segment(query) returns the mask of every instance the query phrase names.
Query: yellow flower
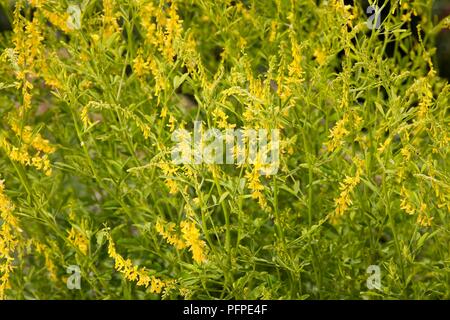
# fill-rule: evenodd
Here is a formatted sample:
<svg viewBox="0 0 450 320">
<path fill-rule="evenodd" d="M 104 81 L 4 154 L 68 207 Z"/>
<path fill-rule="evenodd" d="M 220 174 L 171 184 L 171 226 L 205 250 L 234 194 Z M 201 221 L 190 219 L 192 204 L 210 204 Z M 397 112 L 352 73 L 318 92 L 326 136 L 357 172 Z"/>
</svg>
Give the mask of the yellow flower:
<svg viewBox="0 0 450 320">
<path fill-rule="evenodd" d="M 413 206 L 409 203 L 407 199 L 401 199 L 401 201 L 400 208 L 406 212 L 407 213 L 411 215 L 415 213 L 415 210 Z"/>
<path fill-rule="evenodd" d="M 72 227 L 67 237 L 68 241 L 77 248 L 85 255 L 87 255 L 89 248 L 89 241 L 86 235 Z"/>
<path fill-rule="evenodd" d="M 178 9 L 175 2 L 169 1 L 169 7 L 161 6 L 158 8 L 151 2 L 141 7 L 139 14 L 141 18 L 141 23 L 145 31 L 146 29 L 146 42 L 156 47 L 162 54 L 167 62 L 173 65 L 173 60 L 177 52 L 182 33 L 182 22 L 178 14 Z M 156 19 L 156 23 L 152 22 Z"/>
<path fill-rule="evenodd" d="M 264 186 L 262 183 L 260 178 L 262 173 L 266 171 L 271 169 L 269 165 L 264 165 L 262 161 L 263 155 L 262 151 L 258 151 L 256 156 L 253 160 L 252 168 L 247 170 L 245 176 L 248 182 L 247 183 L 248 188 L 252 191 L 251 195 L 253 199 L 257 199 L 259 204 L 261 208 L 269 212 L 271 211 L 271 208 L 268 206 L 267 201 L 262 191 L 264 190 Z M 237 154 L 241 151 L 237 150 Z"/>
<path fill-rule="evenodd" d="M 271 23 L 270 33 L 269 38 L 269 42 L 274 42 L 276 38 L 277 34 L 278 22 L 275 20 L 274 19 Z"/>
<path fill-rule="evenodd" d="M 314 54 L 313 54 L 316 59 L 316 61 L 320 64 L 318 65 L 322 65 L 326 62 L 327 58 L 326 54 L 320 49 L 315 49 Z"/>
<path fill-rule="evenodd" d="M 58 280 L 56 267 L 55 265 L 50 257 L 51 248 L 39 242 L 34 239 L 30 239 L 30 247 L 32 244 L 36 248 L 36 252 L 37 252 L 43 256 L 45 261 L 45 266 L 48 271 L 50 279 L 54 282 L 58 282 L 56 281 Z"/>
<path fill-rule="evenodd" d="M 212 113 L 212 115 L 217 124 L 219 128 L 224 129 L 230 128 L 231 129 L 235 127 L 235 124 L 230 124 L 227 122 L 228 116 L 224 111 L 218 108 L 216 108 Z"/>
<path fill-rule="evenodd" d="M 432 224 L 433 217 L 428 217 L 425 215 L 424 214 L 420 214 L 417 219 L 417 223 L 422 226 L 425 227 L 430 227 Z"/>
<path fill-rule="evenodd" d="M 343 144 L 343 139 L 350 133 L 345 127 L 348 121 L 348 116 L 344 114 L 344 117 L 338 121 L 334 127 L 330 130 L 330 134 L 329 137 L 330 139 L 327 144 L 327 149 L 331 152 Z"/>
<path fill-rule="evenodd" d="M 406 146 L 402 148 L 401 151 L 400 151 L 405 160 L 405 161 L 409 161 L 411 158 L 411 148 L 410 146 Z"/>
<path fill-rule="evenodd" d="M 159 234 L 170 244 L 174 246 L 176 249 L 181 250 L 185 248 L 186 248 L 186 244 L 176 235 L 174 231 L 175 225 L 174 223 L 166 223 L 160 219 L 156 222 L 156 229 Z"/>
<path fill-rule="evenodd" d="M 27 150 L 22 147 L 20 149 L 11 145 L 6 139 L 6 138 L 2 137 L 0 140 L 0 145 L 4 150 L 5 152 L 12 161 L 15 161 L 23 165 L 31 165 L 31 157 L 27 151 Z"/>
<path fill-rule="evenodd" d="M 351 194 L 356 186 L 361 182 L 361 176 L 363 172 L 364 160 L 359 159 L 355 157 L 354 161 L 357 167 L 355 176 L 351 177 L 347 175 L 341 183 L 339 187 L 340 191 L 339 197 L 334 199 L 335 205 L 335 210 L 331 216 L 331 223 L 337 223 L 339 218 L 344 215 L 344 214 L 352 203 Z"/>
<path fill-rule="evenodd" d="M 42 10 L 43 13 L 50 23 L 58 28 L 64 32 L 67 33 L 71 32 L 71 30 L 68 25 L 69 14 L 67 13 L 60 14 L 46 10 Z"/>
<path fill-rule="evenodd" d="M 142 55 L 142 49 L 139 49 L 136 57 L 133 61 L 133 68 L 137 76 L 141 78 L 149 74 L 150 70 L 150 68 L 149 63 L 145 61 Z"/>
<path fill-rule="evenodd" d="M 289 78 L 291 79 L 290 82 L 297 83 L 302 82 L 303 80 L 303 73 L 302 60 L 303 60 L 301 52 L 301 48 L 299 44 L 293 39 L 291 39 L 292 45 L 292 55 L 293 59 L 291 63 L 288 68 L 289 72 Z"/>
<path fill-rule="evenodd" d="M 144 268 L 139 268 L 133 265 L 130 259 L 125 259 L 119 254 L 116 252 L 115 245 L 110 234 L 107 234 L 108 242 L 108 253 L 110 257 L 114 259 L 115 263 L 115 269 L 123 274 L 125 278 L 130 281 L 136 282 L 138 286 L 143 286 L 147 289 L 150 285 L 149 292 L 154 293 L 160 294 L 165 286 L 165 282 L 153 276 L 149 276 Z"/>
<path fill-rule="evenodd" d="M 47 153 L 53 153 L 56 149 L 50 145 L 48 140 L 42 138 L 42 136 L 38 133 L 33 133 L 31 127 L 27 126 L 21 128 L 15 121 L 10 121 L 11 127 L 18 137 L 22 142 L 22 144 L 19 148 L 12 145 L 4 137 L 0 138 L 0 147 L 3 148 L 6 153 L 11 160 L 26 166 L 32 166 L 39 170 L 44 172 L 49 177 L 52 173 L 51 163 L 49 159 Z M 29 149 L 31 145 L 37 151 L 34 155 L 30 155 Z"/>
<path fill-rule="evenodd" d="M 177 122 L 175 117 L 172 115 L 170 115 L 169 118 L 169 124 L 168 124 L 170 132 L 173 132 L 175 129 L 176 122 Z"/>
<path fill-rule="evenodd" d="M 33 133 L 31 126 L 25 126 L 21 128 L 18 123 L 13 120 L 10 123 L 12 129 L 16 134 L 25 144 L 30 145 L 35 149 L 43 152 L 47 154 L 54 153 L 56 149 L 52 146 L 50 144 L 48 140 L 42 138 L 42 136 L 38 133 Z"/>
<path fill-rule="evenodd" d="M 430 227 L 433 219 L 433 217 L 430 217 L 426 214 L 427 206 L 425 203 L 421 203 L 419 211 L 419 214 L 416 222 L 421 226 L 426 227 Z"/>
<path fill-rule="evenodd" d="M 192 252 L 194 261 L 198 263 L 202 263 L 206 261 L 206 253 L 205 255 L 206 243 L 200 239 L 200 234 L 194 223 L 186 220 L 181 222 L 181 227 L 183 238 L 186 242 L 189 247 L 190 251 Z"/>
<path fill-rule="evenodd" d="M 163 53 L 166 57 L 167 61 L 172 62 L 175 55 L 176 54 L 175 49 L 176 42 L 181 36 L 182 31 L 181 22 L 182 22 L 179 18 L 177 11 L 177 7 L 175 3 L 176 2 L 172 2 L 168 11 L 168 17 L 167 22 L 165 26 L 165 44 L 163 47 Z"/>
<path fill-rule="evenodd" d="M 159 66 L 158 62 L 154 59 L 152 59 L 149 63 L 149 67 L 155 80 L 155 88 L 154 95 L 158 97 L 158 103 L 159 105 L 160 93 L 160 92 L 165 90 L 168 86 L 167 78 L 163 72 L 163 68 Z"/>
<path fill-rule="evenodd" d="M 415 213 L 415 208 L 411 203 L 410 198 L 406 189 L 403 185 L 400 190 L 400 198 L 401 196 L 400 208 L 406 212 L 407 214 L 412 215 Z"/>
<path fill-rule="evenodd" d="M 194 261 L 198 263 L 202 263 L 206 261 L 206 255 L 205 251 L 206 247 L 206 243 L 200 239 L 200 233 L 193 222 L 187 221 L 189 220 L 182 221 L 180 225 L 182 234 L 182 240 L 174 233 L 175 223 L 166 223 L 160 219 L 156 222 L 156 229 L 159 234 L 170 244 L 174 245 L 179 251 L 188 247 L 192 253 Z"/>
<path fill-rule="evenodd" d="M 115 0 L 104 0 L 102 1 L 103 5 L 103 22 L 104 28 L 103 32 L 105 37 L 108 37 L 115 33 L 119 32 L 121 30 L 117 21 L 117 14 L 114 12 Z"/>
<path fill-rule="evenodd" d="M 167 163 L 162 163 L 158 164 L 158 166 L 163 172 L 166 177 L 165 179 L 165 183 L 167 187 L 168 187 L 171 194 L 175 194 L 179 191 L 178 186 L 176 182 L 171 176 L 172 176 L 177 172 L 177 168 L 174 166 Z"/>
<path fill-rule="evenodd" d="M 89 108 L 86 106 L 84 106 L 81 110 L 80 117 L 83 124 L 86 129 L 90 123 L 89 114 Z"/>
<path fill-rule="evenodd" d="M 0 179 L 0 218 L 2 221 L 0 228 L 0 299 L 5 299 L 6 297 L 5 290 L 10 288 L 9 279 L 10 274 L 13 270 L 14 254 L 18 246 L 18 242 L 17 235 L 20 230 L 18 226 L 18 222 L 13 214 L 14 206 L 10 199 L 4 194 L 4 182 Z"/>
</svg>

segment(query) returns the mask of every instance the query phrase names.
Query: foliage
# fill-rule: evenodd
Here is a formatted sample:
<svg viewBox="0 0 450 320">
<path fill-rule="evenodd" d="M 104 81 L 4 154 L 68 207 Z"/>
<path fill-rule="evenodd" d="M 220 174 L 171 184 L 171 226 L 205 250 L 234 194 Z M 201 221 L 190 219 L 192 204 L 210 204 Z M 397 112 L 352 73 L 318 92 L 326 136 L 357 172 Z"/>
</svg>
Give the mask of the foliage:
<svg viewBox="0 0 450 320">
<path fill-rule="evenodd" d="M 343 5 L 343 1 L 283 0 L 212 1 L 196 0 L 162 1 L 150 0 L 84 0 L 80 5 L 80 28 L 75 28 L 69 0 L 34 0 L 13 2 L 8 13 L 15 29 L 0 36 L 0 173 L 4 182 L 0 184 L 0 296 L 13 299 L 247 299 L 450 298 L 450 138 L 449 83 L 438 76 L 434 61 L 434 36 L 448 25 L 448 19 L 436 26 L 431 14 L 431 1 L 395 1 L 380 28 L 369 30 L 364 7 Z M 192 130 L 194 120 L 202 120 L 205 127 L 279 129 L 281 133 L 280 169 L 276 175 L 259 175 L 256 164 L 233 165 L 205 164 L 176 165 L 171 161 L 172 133 L 177 128 Z M 368 266 L 380 265 L 382 290 L 369 290 L 366 285 Z M 81 267 L 81 290 L 69 290 L 66 285 L 69 265 Z M 417 27 L 412 27 L 411 14 L 420 17 Z"/>
</svg>

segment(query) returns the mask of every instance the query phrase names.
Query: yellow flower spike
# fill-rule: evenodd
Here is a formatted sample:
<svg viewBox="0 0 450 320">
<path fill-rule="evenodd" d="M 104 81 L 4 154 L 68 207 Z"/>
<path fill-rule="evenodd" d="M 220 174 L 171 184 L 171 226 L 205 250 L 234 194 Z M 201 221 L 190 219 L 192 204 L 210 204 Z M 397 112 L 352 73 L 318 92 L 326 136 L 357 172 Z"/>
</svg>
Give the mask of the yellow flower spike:
<svg viewBox="0 0 450 320">
<path fill-rule="evenodd" d="M 261 182 L 260 177 L 261 177 L 261 173 L 264 169 L 261 160 L 262 156 L 261 152 L 258 152 L 254 163 L 251 168 L 246 171 L 245 178 L 248 180 L 247 184 L 248 188 L 252 191 L 251 195 L 253 199 L 257 199 L 260 207 L 270 213 L 271 209 L 267 204 L 267 200 L 262 192 L 264 190 L 264 186 Z"/>
<path fill-rule="evenodd" d="M 0 179 L 0 218 L 2 221 L 0 228 L 0 299 L 2 300 L 6 298 L 6 290 L 10 287 L 9 278 L 10 274 L 13 270 L 14 255 L 19 245 L 18 236 L 20 229 L 18 226 L 18 222 L 13 213 L 15 206 L 11 201 L 4 193 L 4 181 Z"/>
<path fill-rule="evenodd" d="M 278 24 L 279 23 L 275 20 L 274 19 L 271 23 L 269 38 L 269 42 L 274 42 L 276 38 L 277 34 Z"/>
<path fill-rule="evenodd" d="M 43 153 L 50 154 L 56 151 L 55 147 L 51 146 L 49 141 L 45 139 L 38 133 L 33 133 L 31 126 L 24 126 L 22 129 L 16 121 L 12 120 L 11 119 L 10 124 L 13 131 L 24 143 L 31 146 L 38 151 L 42 151 Z"/>
<path fill-rule="evenodd" d="M 159 219 L 156 224 L 156 230 L 169 244 L 173 245 L 176 249 L 180 250 L 184 249 L 188 247 L 192 253 L 194 261 L 198 263 L 204 263 L 206 260 L 206 243 L 200 239 L 200 233 L 195 224 L 191 222 L 186 220 L 181 222 L 180 226 L 182 234 L 182 239 L 177 236 L 174 231 L 175 225 L 174 223 L 165 223 L 163 220 Z"/>
<path fill-rule="evenodd" d="M 38 253 L 44 257 L 45 265 L 45 266 L 48 271 L 49 277 L 53 282 L 57 282 L 58 280 L 56 267 L 50 256 L 50 253 L 52 249 L 48 246 L 41 243 L 34 239 L 30 239 L 32 240 L 29 240 L 29 246 L 34 246 L 37 253 Z"/>
<path fill-rule="evenodd" d="M 69 18 L 69 14 L 65 12 L 61 14 L 47 10 L 42 10 L 43 13 L 50 23 L 61 30 L 66 33 L 70 33 L 72 31 L 69 27 L 67 22 Z"/>
<path fill-rule="evenodd" d="M 87 255 L 89 250 L 89 241 L 86 235 L 72 227 L 68 234 L 67 238 L 70 243 L 77 248 L 85 255 Z"/>
<path fill-rule="evenodd" d="M 355 188 L 361 181 L 361 176 L 363 172 L 364 160 L 356 158 L 352 161 L 356 164 L 356 173 L 354 177 L 346 176 L 342 182 L 340 182 L 339 187 L 340 193 L 338 197 L 334 199 L 335 205 L 335 211 L 331 215 L 331 222 L 336 224 L 339 220 L 344 214 L 348 209 L 352 203 L 351 194 Z"/>
<path fill-rule="evenodd" d="M 206 243 L 200 239 L 200 233 L 193 222 L 192 222 L 186 220 L 181 222 L 180 226 L 182 231 L 183 237 L 189 247 L 190 251 L 192 252 L 194 261 L 198 263 L 202 263 L 206 262 Z"/>
<path fill-rule="evenodd" d="M 410 215 L 413 215 L 416 211 L 415 207 L 411 204 L 411 200 L 408 192 L 405 187 L 406 186 L 402 186 L 400 190 L 400 198 L 401 196 L 400 208 Z"/>
<path fill-rule="evenodd" d="M 419 214 L 418 219 L 417 217 L 417 222 L 420 226 L 427 227 L 431 227 L 432 223 L 433 217 L 427 217 L 427 216 L 423 214 Z"/>
<path fill-rule="evenodd" d="M 346 129 L 346 126 L 349 120 L 347 115 L 345 114 L 343 118 L 338 121 L 335 126 L 331 129 L 330 128 L 330 133 L 329 137 L 330 139 L 327 144 L 327 148 L 329 152 L 333 152 L 336 149 L 343 144 L 343 139 L 351 132 Z"/>
<path fill-rule="evenodd" d="M 84 127 L 86 128 L 88 127 L 90 123 L 89 114 L 89 110 L 87 106 L 84 106 L 81 110 L 80 117 Z"/>
<path fill-rule="evenodd" d="M 169 189 L 170 194 L 174 194 L 178 193 L 179 190 L 177 182 L 172 178 L 170 177 L 173 176 L 177 172 L 177 168 L 174 166 L 168 163 L 159 163 L 158 166 L 163 172 L 166 177 L 165 179 L 165 183 L 166 185 Z"/>
<path fill-rule="evenodd" d="M 172 115 L 170 115 L 169 118 L 169 124 L 168 124 L 170 132 L 173 132 L 175 130 L 175 126 L 177 122 L 176 118 Z"/>
<path fill-rule="evenodd" d="M 103 23 L 104 27 L 103 31 L 103 35 L 107 38 L 113 34 L 121 31 L 121 29 L 118 24 L 117 19 L 118 14 L 113 10 L 115 10 L 116 2 L 115 0 L 104 0 L 102 1 L 103 5 Z"/>
<path fill-rule="evenodd" d="M 165 106 L 161 109 L 160 116 L 160 117 L 164 119 L 167 115 L 168 111 L 168 110 L 167 106 Z"/>
<path fill-rule="evenodd" d="M 151 277 L 150 287 L 150 291 L 158 294 L 161 293 L 163 288 L 164 288 L 165 284 L 163 281 L 154 277 Z"/>
<path fill-rule="evenodd" d="M 426 213 L 427 209 L 427 205 L 425 203 L 421 203 L 419 211 L 419 214 L 416 221 L 420 226 L 427 227 L 431 227 L 432 223 L 433 217 L 429 217 Z"/>
<path fill-rule="evenodd" d="M 153 276 L 149 276 L 144 268 L 139 268 L 133 265 L 130 259 L 125 260 L 121 255 L 117 253 L 113 240 L 110 234 L 108 233 L 106 234 L 108 241 L 108 255 L 115 260 L 115 269 L 124 275 L 125 279 L 129 281 L 136 282 L 137 286 L 149 287 L 150 285 L 149 291 L 152 293 L 160 294 L 166 285 L 164 281 Z"/>
<path fill-rule="evenodd" d="M 143 54 L 142 49 L 139 49 L 136 57 L 133 61 L 133 69 L 137 76 L 140 78 L 144 77 L 150 73 L 150 67 L 149 62 L 145 61 L 142 55 Z"/>
<path fill-rule="evenodd" d="M 411 157 L 411 148 L 410 146 L 406 146 L 402 148 L 401 151 L 400 151 L 405 160 L 406 161 L 410 161 Z"/>
<path fill-rule="evenodd" d="M 11 119 L 10 124 L 13 131 L 23 143 L 20 148 L 11 145 L 5 137 L 0 137 L 0 148 L 2 148 L 11 160 L 19 163 L 25 166 L 34 166 L 38 171 L 43 171 L 45 175 L 50 176 L 52 172 L 51 164 L 48 158 L 48 154 L 54 153 L 56 149 L 50 145 L 49 141 L 45 139 L 38 133 L 33 133 L 31 127 L 27 126 L 22 128 L 15 122 Z M 33 155 L 30 154 L 30 147 L 34 148 L 37 152 Z"/>
<path fill-rule="evenodd" d="M 227 120 L 228 119 L 228 115 L 222 110 L 218 108 L 212 112 L 212 115 L 217 124 L 218 127 L 222 129 L 231 129 L 235 127 L 237 125 L 233 124 L 229 124 Z"/>
<path fill-rule="evenodd" d="M 162 219 L 158 219 L 156 223 L 156 229 L 159 234 L 170 244 L 174 246 L 176 249 L 181 250 L 185 248 L 186 248 L 186 244 L 176 235 L 174 231 L 175 225 L 174 223 L 165 223 Z"/>
<path fill-rule="evenodd" d="M 326 60 L 327 60 L 327 56 L 326 55 L 321 49 L 317 48 L 314 52 L 313 55 L 318 63 L 321 65 L 325 64 Z"/>
</svg>

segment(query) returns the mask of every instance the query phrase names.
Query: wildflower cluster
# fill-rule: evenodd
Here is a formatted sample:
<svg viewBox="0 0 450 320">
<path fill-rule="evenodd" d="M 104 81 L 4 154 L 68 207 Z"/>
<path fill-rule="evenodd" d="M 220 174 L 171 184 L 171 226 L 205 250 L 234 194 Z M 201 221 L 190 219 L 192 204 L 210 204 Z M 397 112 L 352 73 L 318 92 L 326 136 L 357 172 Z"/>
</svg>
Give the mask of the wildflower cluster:
<svg viewBox="0 0 450 320">
<path fill-rule="evenodd" d="M 13 213 L 14 209 L 14 206 L 10 199 L 4 194 L 4 181 L 0 179 L 0 216 L 2 223 L 0 227 L 0 299 L 4 299 L 6 296 L 6 289 L 10 289 L 10 282 L 9 277 L 13 270 L 14 255 L 18 246 L 18 233 L 20 230 L 17 220 Z"/>
<path fill-rule="evenodd" d="M 84 0 L 76 3 L 66 0 L 15 0 L 1 6 L 13 30 L 0 31 L 0 173 L 7 183 L 0 182 L 0 298 L 23 299 L 353 299 L 449 298 L 450 246 L 450 86 L 435 54 L 442 47 L 436 36 L 449 27 L 448 18 L 439 23 L 429 0 L 384 2 L 381 21 L 372 28 L 364 1 L 323 0 L 319 1 L 269 0 L 236 1 L 168 0 Z M 365 287 L 368 266 L 378 265 L 383 276 L 380 290 Z M 81 290 L 69 289 L 70 267 L 75 265 L 81 277 Z M 223 151 L 227 161 L 210 161 Z M 196 140 L 198 125 L 206 135 Z M 261 132 L 270 133 L 269 139 L 261 139 Z M 382 1 L 369 1 L 374 8 Z"/>
</svg>

